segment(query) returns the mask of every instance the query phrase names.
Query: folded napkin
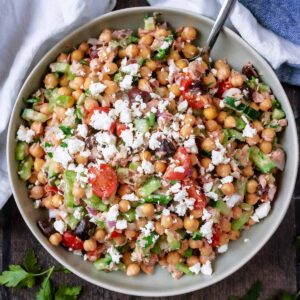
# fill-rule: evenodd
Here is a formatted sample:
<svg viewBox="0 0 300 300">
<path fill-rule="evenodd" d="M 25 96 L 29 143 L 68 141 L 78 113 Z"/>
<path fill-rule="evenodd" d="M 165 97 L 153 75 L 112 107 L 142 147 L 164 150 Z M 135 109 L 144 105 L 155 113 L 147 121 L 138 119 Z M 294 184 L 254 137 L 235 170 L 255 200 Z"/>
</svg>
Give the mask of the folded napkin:
<svg viewBox="0 0 300 300">
<path fill-rule="evenodd" d="M 281 81 L 296 85 L 300 85 L 300 24 L 298 21 L 300 17 L 300 7 L 299 0 L 240 0 L 235 5 L 229 18 L 227 25 L 236 31 L 258 52 L 268 61 L 275 70 L 278 76 Z M 223 0 L 148 0 L 149 3 L 154 6 L 163 6 L 188 10 L 204 15 L 210 18 L 215 19 L 220 9 Z"/>
<path fill-rule="evenodd" d="M 18 93 L 26 76 L 35 65 L 48 50 L 58 41 L 74 29 L 92 19 L 113 9 L 117 0 L 12 0 L 8 1 L 4 0 L 0 0 L 1 13 L 0 24 L 0 62 L 0 110 L 1 114 L 0 123 L 0 209 L 4 205 L 11 193 L 7 172 L 5 151 L 7 127 L 8 122 L 12 108 Z"/>
</svg>

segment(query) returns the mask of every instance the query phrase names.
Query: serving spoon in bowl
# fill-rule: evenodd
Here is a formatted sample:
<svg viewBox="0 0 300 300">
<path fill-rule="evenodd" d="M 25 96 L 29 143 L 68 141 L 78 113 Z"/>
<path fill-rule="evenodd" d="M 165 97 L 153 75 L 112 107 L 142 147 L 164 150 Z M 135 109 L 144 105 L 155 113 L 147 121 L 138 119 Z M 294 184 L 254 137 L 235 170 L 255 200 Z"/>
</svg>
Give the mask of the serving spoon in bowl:
<svg viewBox="0 0 300 300">
<path fill-rule="evenodd" d="M 191 61 L 201 56 L 204 60 L 208 59 L 210 52 L 214 45 L 223 26 L 236 0 L 225 0 L 223 3 L 220 11 L 212 28 L 208 37 L 205 45 L 199 53 L 195 56 L 190 59 Z"/>
</svg>

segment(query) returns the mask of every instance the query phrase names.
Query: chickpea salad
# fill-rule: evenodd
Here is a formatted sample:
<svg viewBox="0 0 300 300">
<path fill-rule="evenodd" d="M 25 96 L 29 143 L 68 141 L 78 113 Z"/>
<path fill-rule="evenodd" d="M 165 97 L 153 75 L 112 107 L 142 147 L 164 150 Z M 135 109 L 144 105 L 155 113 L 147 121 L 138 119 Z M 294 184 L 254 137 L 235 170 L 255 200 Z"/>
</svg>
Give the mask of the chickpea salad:
<svg viewBox="0 0 300 300">
<path fill-rule="evenodd" d="M 60 245 L 93 264 L 97 270 L 109 271 L 122 270 L 130 277 L 141 273 L 152 274 L 157 264 L 167 269 L 175 279 L 187 274 L 212 275 L 215 256 L 228 251 L 230 240 L 237 240 L 243 231 L 269 215 L 277 188 L 277 174 L 284 169 L 285 155 L 278 137 L 287 124 L 284 111 L 268 85 L 263 82 L 252 64 L 248 62 L 240 72 L 232 68 L 225 59 L 213 60 L 206 55 L 198 56 L 201 50 L 196 44 L 197 30 L 191 26 L 181 27 L 174 31 L 155 14 L 144 18 L 144 26 L 135 32 L 129 29 L 103 29 L 98 38 L 94 38 L 62 53 L 51 64 L 40 88 L 26 100 L 21 116 L 24 121 L 17 131 L 16 157 L 19 177 L 26 182 L 35 209 L 48 209 L 49 217 L 38 221 L 38 226 L 53 246 Z"/>
</svg>

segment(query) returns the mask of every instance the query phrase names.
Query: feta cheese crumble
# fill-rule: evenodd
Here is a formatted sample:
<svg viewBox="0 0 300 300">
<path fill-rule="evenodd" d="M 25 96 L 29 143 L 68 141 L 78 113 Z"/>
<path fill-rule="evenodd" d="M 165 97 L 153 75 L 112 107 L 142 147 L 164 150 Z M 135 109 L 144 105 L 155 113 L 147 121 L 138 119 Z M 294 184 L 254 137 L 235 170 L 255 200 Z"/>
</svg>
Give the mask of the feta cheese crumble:
<svg viewBox="0 0 300 300">
<path fill-rule="evenodd" d="M 91 83 L 89 87 L 89 89 L 91 93 L 93 96 L 97 96 L 103 92 L 106 88 L 107 86 L 105 84 L 99 83 Z"/>
<path fill-rule="evenodd" d="M 271 208 L 270 200 L 260 205 L 256 209 L 254 213 L 251 217 L 252 220 L 256 222 L 259 222 L 259 220 L 264 218 L 268 215 Z"/>
<path fill-rule="evenodd" d="M 34 135 L 35 137 L 35 132 L 32 130 L 28 128 L 21 124 L 17 132 L 17 138 L 19 141 L 23 141 L 27 143 L 28 143 L 32 142 Z"/>
</svg>

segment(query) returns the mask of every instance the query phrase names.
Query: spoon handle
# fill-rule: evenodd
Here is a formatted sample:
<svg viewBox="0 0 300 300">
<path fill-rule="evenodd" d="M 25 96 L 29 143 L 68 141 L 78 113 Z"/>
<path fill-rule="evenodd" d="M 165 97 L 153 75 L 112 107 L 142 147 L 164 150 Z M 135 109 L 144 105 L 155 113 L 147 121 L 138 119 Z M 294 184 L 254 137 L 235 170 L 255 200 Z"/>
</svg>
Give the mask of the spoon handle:
<svg viewBox="0 0 300 300">
<path fill-rule="evenodd" d="M 220 32 L 220 31 L 222 28 L 232 7 L 236 0 L 224 0 L 223 4 L 211 31 L 207 40 L 207 45 L 205 46 L 209 49 L 211 49 L 215 43 Z"/>
</svg>

